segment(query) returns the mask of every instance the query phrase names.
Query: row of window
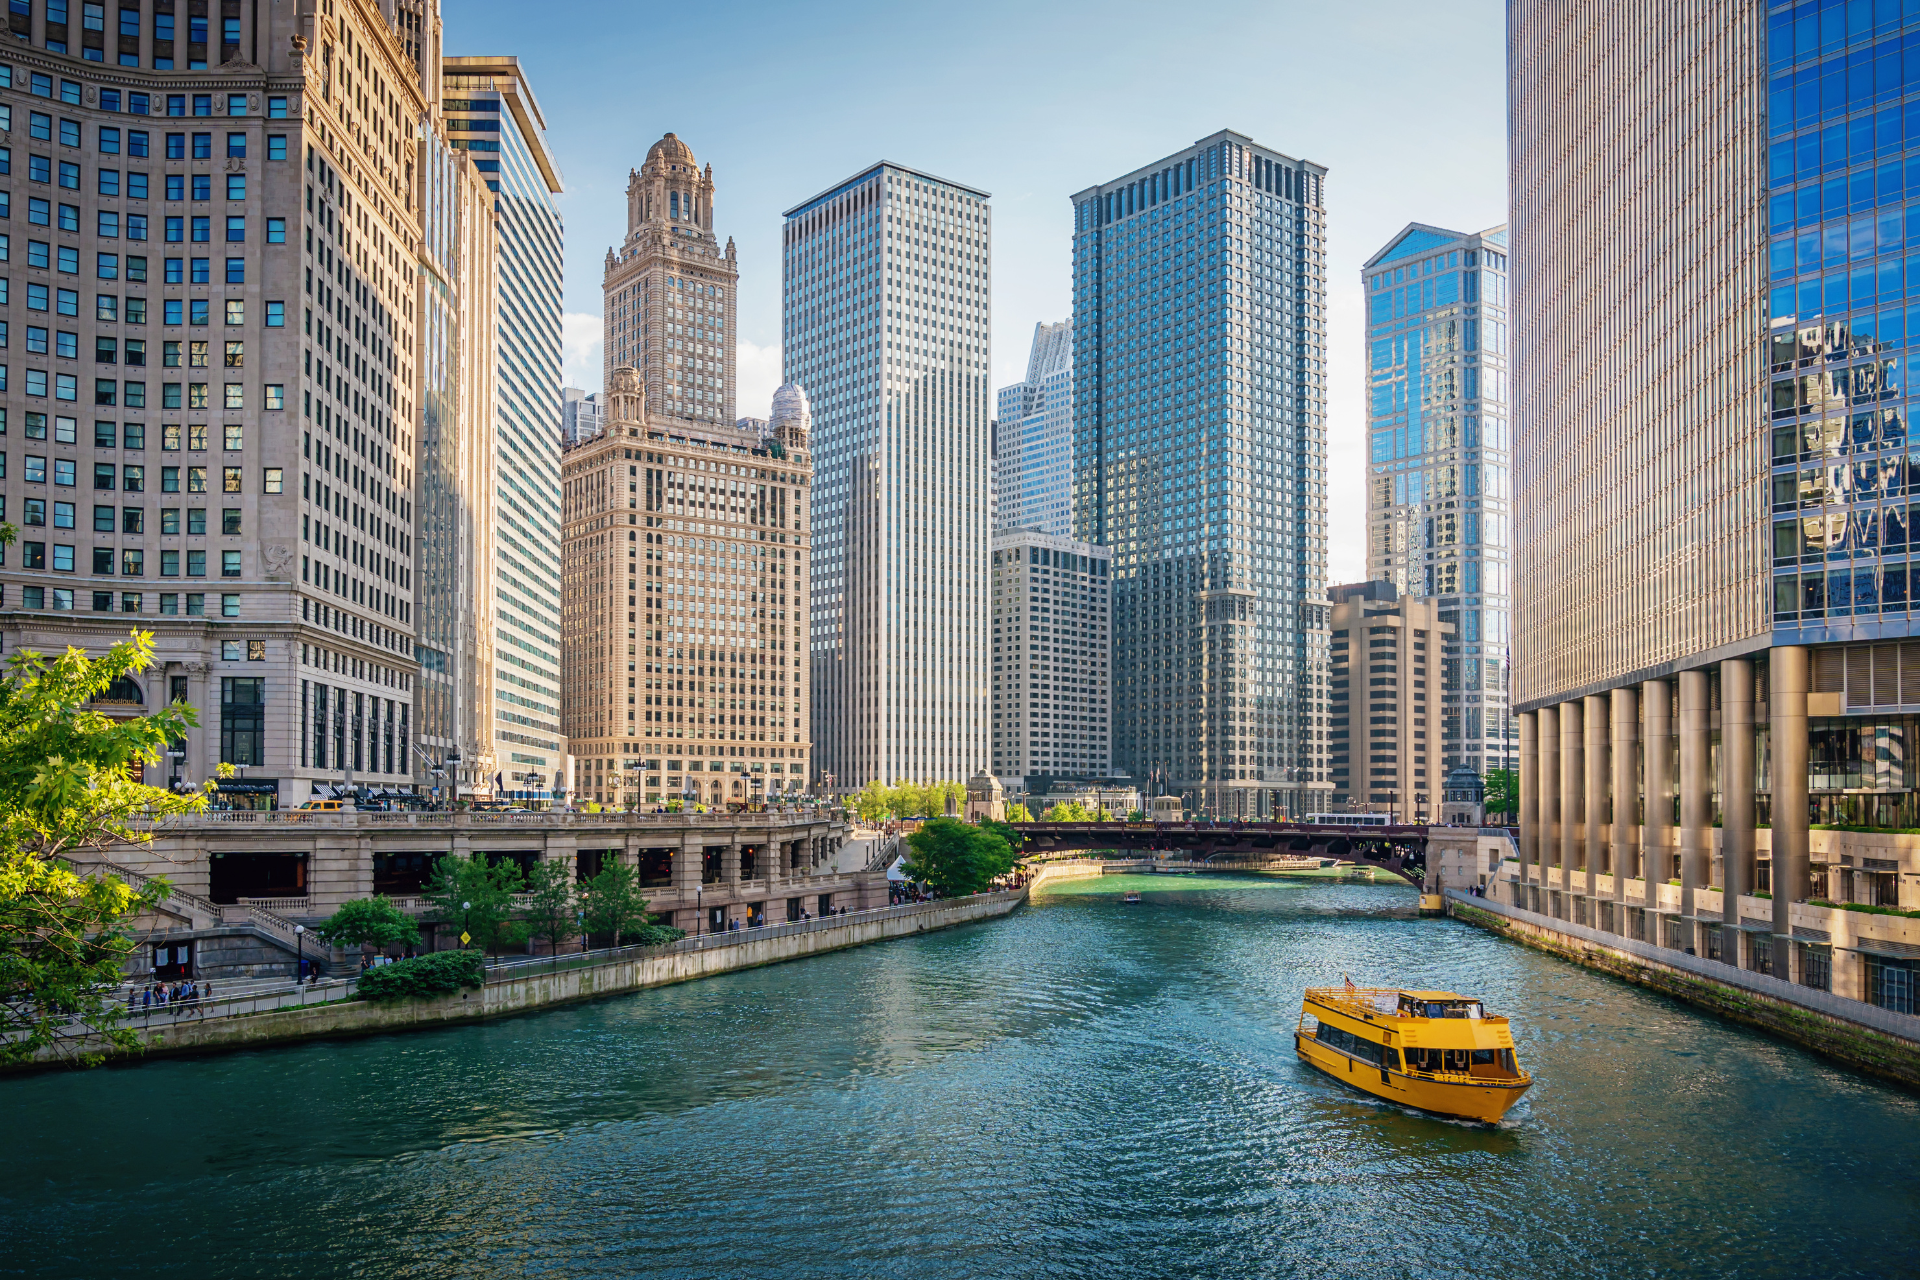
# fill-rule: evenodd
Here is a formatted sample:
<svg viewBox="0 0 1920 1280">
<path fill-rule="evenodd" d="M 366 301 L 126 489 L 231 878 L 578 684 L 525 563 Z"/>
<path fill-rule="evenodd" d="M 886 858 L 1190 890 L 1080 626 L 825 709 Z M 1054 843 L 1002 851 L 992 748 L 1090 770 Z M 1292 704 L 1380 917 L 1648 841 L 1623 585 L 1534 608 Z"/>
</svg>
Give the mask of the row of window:
<svg viewBox="0 0 1920 1280">
<path fill-rule="evenodd" d="M 24 570 L 48 570 L 67 573 L 75 571 L 75 547 L 67 544 L 52 544 L 50 556 L 48 543 L 24 539 L 21 544 L 20 568 Z M 118 561 L 120 576 L 143 577 L 146 571 L 146 552 L 140 549 L 93 548 L 92 573 L 96 576 L 113 576 Z M 165 550 L 159 552 L 159 577 L 181 577 L 184 563 L 186 577 L 208 577 L 207 551 L 199 549 Z M 242 552 L 238 550 L 220 551 L 220 577 L 235 578 L 243 576 Z"/>
<path fill-rule="evenodd" d="M 98 195 L 117 198 L 122 192 L 120 170 L 103 169 L 98 171 Z M 28 196 L 28 220 L 37 225 L 52 225 L 50 202 L 45 197 Z M 165 200 L 184 203 L 188 198 L 188 175 L 168 175 L 165 180 Z M 120 214 L 114 210 L 101 210 L 97 222 L 97 234 L 105 238 L 119 238 Z M 149 195 L 148 175 L 138 171 L 127 173 L 126 194 L 133 199 L 147 199 Z M 225 185 L 226 199 L 243 201 L 246 197 L 246 177 L 242 174 L 227 175 Z M 128 239 L 147 240 L 148 217 L 143 213 L 127 215 Z M 192 201 L 211 201 L 212 177 L 205 175 L 192 175 Z M 78 209 L 72 205 L 58 205 L 61 231 L 79 233 Z M 285 218 L 269 218 L 269 243 L 285 243 Z M 65 171 L 73 166 L 62 165 L 61 188 L 79 190 L 78 174 L 69 182 Z M 10 217 L 10 192 L 0 191 L 0 217 Z M 44 176 L 33 180 L 46 181 Z"/>
<path fill-rule="evenodd" d="M 100 504 L 93 507 L 93 530 L 98 533 L 116 532 L 116 514 L 118 531 L 133 534 L 145 534 L 145 507 L 122 507 Z M 208 531 L 208 512 L 206 508 L 187 508 L 183 524 L 181 508 L 161 508 L 158 531 L 164 536 L 205 536 Z M 22 524 L 29 527 L 47 527 L 49 505 L 44 499 L 28 498 L 23 502 Z M 52 528 L 75 528 L 75 503 L 54 500 L 51 504 Z M 241 534 L 242 508 L 224 508 L 221 512 L 221 532 L 224 536 Z M 4 498 L 0 496 L 0 514 L 4 513 Z"/>
<path fill-rule="evenodd" d="M 145 492 L 146 465 L 97 463 L 94 472 L 94 489 L 100 492 L 118 490 L 128 492 Z M 160 466 L 160 493 L 197 493 L 208 492 L 208 466 Z M 55 458 L 50 469 L 54 487 L 76 487 L 78 463 L 71 459 Z M 30 484 L 45 484 L 49 475 L 48 459 L 40 455 L 24 455 L 23 480 Z M 244 492 L 244 467 L 220 467 L 220 492 L 233 494 Z M 276 495 L 284 490 L 283 468 L 264 468 L 262 478 L 263 492 Z M 0 479 L 6 476 L 6 453 L 0 450 Z M 182 490 L 183 470 L 185 486 Z"/>
<path fill-rule="evenodd" d="M 151 226 L 147 215 L 128 213 L 123 222 L 118 211 L 101 210 L 96 218 L 96 235 L 101 238 L 121 238 L 123 225 L 126 240 L 148 241 Z M 213 217 L 209 216 L 168 216 L 163 219 L 164 240 L 168 243 L 212 243 Z M 31 224 L 52 227 L 55 210 L 42 198 L 28 199 L 28 220 Z M 226 216 L 223 240 L 228 244 L 246 242 L 246 215 Z M 60 264 L 57 270 L 74 275 L 79 272 L 79 249 L 62 245 L 51 258 Z M 59 231 L 76 234 L 80 231 L 78 207 L 61 203 L 57 207 Z M 48 248 L 43 242 L 29 241 L 29 265 L 47 267 L 49 262 Z M 267 223 L 267 243 L 285 243 L 285 218 L 268 218 Z M 10 217 L 10 198 L 0 192 L 0 217 Z"/>
<path fill-rule="evenodd" d="M 69 611 L 75 609 L 75 590 L 71 588 L 52 588 L 31 585 L 20 587 L 20 607 L 27 610 Z M 159 613 L 163 615 L 207 616 L 205 593 L 160 593 L 159 598 Z M 121 613 L 139 613 L 144 611 L 144 594 L 139 592 L 121 592 L 118 596 Z M 232 593 L 219 595 L 219 616 L 233 618 L 240 616 L 240 594 Z M 114 611 L 115 592 L 94 590 L 91 594 L 93 610 L 103 612 Z M 0 585 L 0 607 L 4 607 L 5 587 Z"/>
<path fill-rule="evenodd" d="M 51 398 L 57 401 L 78 402 L 78 379 L 76 375 L 56 373 L 49 379 L 48 371 L 29 368 L 24 371 L 23 393 L 31 398 Z M 145 382 L 96 378 L 93 404 L 97 407 L 148 408 Z M 209 383 L 169 383 L 161 383 L 160 409 L 208 410 L 213 408 Z M 221 409 L 231 411 L 246 409 L 245 383 L 229 382 L 222 385 Z M 281 411 L 285 408 L 284 384 L 265 384 L 262 406 L 267 411 Z M 8 390 L 8 366 L 0 363 L 0 393 Z"/>
<path fill-rule="evenodd" d="M 118 126 L 99 126 L 97 134 L 97 150 L 100 154 L 152 158 L 151 136 L 146 130 L 127 130 L 124 135 Z M 210 160 L 215 158 L 214 136 L 211 132 L 182 133 L 166 133 L 160 157 L 169 160 Z M 28 136 L 31 140 L 55 141 L 56 124 L 53 118 L 43 113 L 29 112 Z M 76 149 L 82 147 L 82 124 L 75 120 L 60 118 L 57 123 L 58 143 L 63 146 Z M 236 131 L 226 133 L 224 152 L 226 158 L 246 158 L 248 151 L 248 134 Z M 267 135 L 267 159 L 284 161 L 287 157 L 287 136 L 283 134 Z M 11 132 L 13 127 L 11 106 L 0 102 L 0 131 Z"/>
<path fill-rule="evenodd" d="M 78 421 L 71 417 L 57 416 L 52 419 L 51 434 L 47 415 L 35 411 L 23 414 L 23 436 L 30 441 L 52 439 L 54 443 L 78 444 Z M 94 423 L 94 447 L 104 449 L 118 446 L 131 450 L 145 450 L 146 424 L 101 420 Z M 209 447 L 209 426 L 205 423 L 165 424 L 161 427 L 161 451 L 180 452 L 183 442 L 188 451 L 206 451 Z M 242 424 L 228 423 L 221 426 L 224 451 L 238 451 L 244 448 L 245 429 Z M 0 407 L 0 437 L 8 433 L 8 412 Z M 0 477 L 4 477 L 4 461 L 0 459 Z"/>
</svg>

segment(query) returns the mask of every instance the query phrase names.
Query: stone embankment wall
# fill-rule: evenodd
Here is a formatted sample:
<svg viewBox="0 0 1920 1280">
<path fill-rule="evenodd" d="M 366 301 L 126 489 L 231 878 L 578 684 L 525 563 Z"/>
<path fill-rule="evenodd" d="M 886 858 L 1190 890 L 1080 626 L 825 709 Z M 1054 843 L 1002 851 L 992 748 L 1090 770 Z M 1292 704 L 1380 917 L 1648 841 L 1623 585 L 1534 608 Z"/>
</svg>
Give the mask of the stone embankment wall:
<svg viewBox="0 0 1920 1280">
<path fill-rule="evenodd" d="M 354 999 L 232 1016 L 201 1017 L 190 1012 L 148 1030 L 144 1056 L 223 1051 L 310 1039 L 371 1034 L 482 1020 L 656 987 L 1005 916 L 1027 899 L 1027 888 L 955 900 L 884 909 L 800 924 L 712 935 L 593 964 L 568 956 L 489 969 L 485 987 L 436 1000 L 376 1003 Z M 115 1058 L 137 1057 L 95 1042 L 82 1047 Z M 50 1053 L 25 1070 L 60 1065 Z"/>
<path fill-rule="evenodd" d="M 1704 1010 L 1765 1031 L 1870 1074 L 1920 1089 L 1920 1017 L 1899 1014 L 1778 979 L 1525 911 L 1500 902 L 1448 892 L 1448 912 L 1456 918 L 1539 950 L 1686 1002 Z"/>
</svg>

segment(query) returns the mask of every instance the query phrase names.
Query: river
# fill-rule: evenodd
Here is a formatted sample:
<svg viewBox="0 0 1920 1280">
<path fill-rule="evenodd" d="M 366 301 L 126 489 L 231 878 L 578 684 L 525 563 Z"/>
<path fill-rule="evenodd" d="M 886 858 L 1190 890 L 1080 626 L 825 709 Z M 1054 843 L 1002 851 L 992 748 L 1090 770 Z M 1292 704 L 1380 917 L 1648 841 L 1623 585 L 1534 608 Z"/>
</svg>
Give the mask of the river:
<svg viewBox="0 0 1920 1280">
<path fill-rule="evenodd" d="M 1 1081 L 0 1275 L 92 1277 L 908 1277 L 1889 1276 L 1920 1272 L 1920 1100 L 1753 1033 L 1450 921 L 1419 920 L 1407 887 L 1231 877 L 1116 877 L 1047 889 L 1013 918 L 492 1024 Z M 1297 1063 L 1290 1040 L 1303 986 L 1365 984 L 1456 988 L 1513 1017 L 1520 1054 L 1539 1082 L 1497 1129 L 1442 1122 L 1365 1098 Z"/>
</svg>

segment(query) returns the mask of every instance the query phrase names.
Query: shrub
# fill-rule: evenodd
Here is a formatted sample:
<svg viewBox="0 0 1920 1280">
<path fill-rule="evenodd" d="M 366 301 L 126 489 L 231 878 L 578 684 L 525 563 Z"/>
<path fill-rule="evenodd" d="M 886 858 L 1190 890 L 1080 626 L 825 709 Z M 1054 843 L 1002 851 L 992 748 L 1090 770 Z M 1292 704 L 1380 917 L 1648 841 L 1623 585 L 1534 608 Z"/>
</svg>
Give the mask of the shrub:
<svg viewBox="0 0 1920 1280">
<path fill-rule="evenodd" d="M 620 941 L 622 946 L 657 946 L 669 944 L 685 937 L 685 931 L 674 927 L 654 924 L 632 925 L 622 931 Z"/>
<path fill-rule="evenodd" d="M 1867 914 L 1895 916 L 1911 918 L 1920 918 L 1920 911 L 1858 903 L 1837 903 L 1822 899 L 1810 899 L 1808 904 L 1833 909 L 1840 909 Z"/>
<path fill-rule="evenodd" d="M 451 994 L 465 987 L 480 987 L 484 981 L 484 961 L 480 952 L 469 950 L 438 952 L 370 969 L 359 980 L 358 993 L 363 998 L 377 1001 L 432 998 Z"/>
</svg>

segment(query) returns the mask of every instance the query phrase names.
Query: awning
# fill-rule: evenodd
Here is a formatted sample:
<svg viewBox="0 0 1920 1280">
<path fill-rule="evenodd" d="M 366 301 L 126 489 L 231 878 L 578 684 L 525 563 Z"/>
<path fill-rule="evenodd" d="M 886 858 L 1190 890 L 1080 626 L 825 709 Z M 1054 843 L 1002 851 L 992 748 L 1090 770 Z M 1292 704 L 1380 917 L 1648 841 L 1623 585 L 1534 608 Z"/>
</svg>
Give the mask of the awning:
<svg viewBox="0 0 1920 1280">
<path fill-rule="evenodd" d="M 331 799 L 336 798 L 336 788 L 330 784 L 313 783 L 314 798 L 323 799 Z"/>
<path fill-rule="evenodd" d="M 217 790 L 228 793 L 263 795 L 277 795 L 279 787 L 277 780 L 246 780 L 230 778 L 217 779 Z"/>
</svg>

